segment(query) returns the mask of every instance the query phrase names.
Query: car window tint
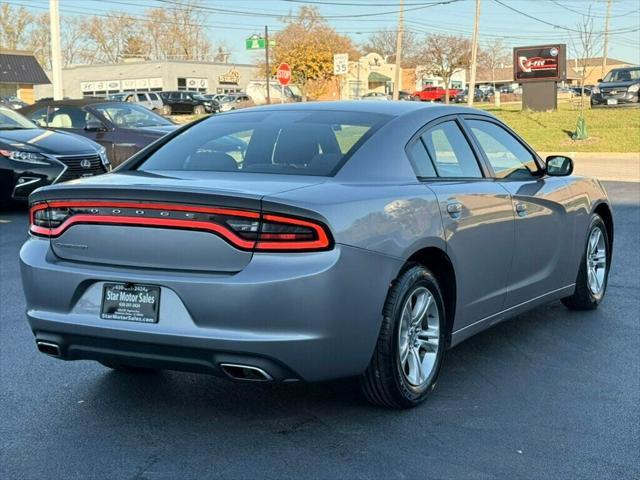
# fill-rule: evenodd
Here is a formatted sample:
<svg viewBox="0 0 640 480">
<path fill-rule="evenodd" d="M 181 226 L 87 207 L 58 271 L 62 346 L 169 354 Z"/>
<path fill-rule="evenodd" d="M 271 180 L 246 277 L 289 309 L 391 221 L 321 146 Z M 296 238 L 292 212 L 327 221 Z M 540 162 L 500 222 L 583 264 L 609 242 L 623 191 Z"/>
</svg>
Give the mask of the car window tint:
<svg viewBox="0 0 640 480">
<path fill-rule="evenodd" d="M 154 101 L 159 100 L 158 96 L 156 96 L 158 95 L 154 93 L 150 93 L 148 94 L 150 99 Z"/>
<path fill-rule="evenodd" d="M 47 109 L 46 107 L 34 111 L 27 115 L 27 117 L 38 125 L 42 127 L 47 127 Z"/>
<path fill-rule="evenodd" d="M 497 178 L 529 178 L 535 175 L 538 169 L 533 155 L 511 134 L 500 126 L 490 122 L 478 120 L 466 120 L 493 169 Z"/>
<path fill-rule="evenodd" d="M 448 178 L 478 178 L 482 177 L 482 173 L 472 150 L 458 125 L 455 121 L 448 121 L 439 124 L 426 132 L 421 137 L 435 166 L 438 176 Z"/>
<path fill-rule="evenodd" d="M 94 123 L 98 123 L 100 122 L 95 116 L 79 107 L 60 106 L 62 107 L 49 107 L 48 116 L 48 126 L 54 128 L 85 129 L 87 122 Z"/>
<path fill-rule="evenodd" d="M 390 118 L 385 115 L 364 114 L 352 112 L 276 112 L 266 111 L 240 113 L 224 116 L 214 116 L 189 128 L 151 154 L 137 169 L 147 171 L 170 170 L 196 170 L 282 174 L 314 175 L 329 176 L 341 163 L 344 158 L 356 150 L 370 134 Z"/>
<path fill-rule="evenodd" d="M 437 177 L 433 164 L 425 147 L 422 141 L 418 138 L 409 149 L 409 156 L 417 177 L 426 178 L 430 178 Z"/>
<path fill-rule="evenodd" d="M 145 101 L 147 100 L 145 94 L 143 93 L 137 93 L 137 97 L 138 101 Z"/>
</svg>

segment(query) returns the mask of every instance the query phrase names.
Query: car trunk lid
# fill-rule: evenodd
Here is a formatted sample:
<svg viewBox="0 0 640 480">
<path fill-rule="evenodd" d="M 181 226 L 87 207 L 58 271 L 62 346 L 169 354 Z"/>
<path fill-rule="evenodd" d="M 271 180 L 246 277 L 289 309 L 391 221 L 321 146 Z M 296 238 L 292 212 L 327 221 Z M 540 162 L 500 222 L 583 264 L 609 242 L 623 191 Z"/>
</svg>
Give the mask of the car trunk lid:
<svg viewBox="0 0 640 480">
<path fill-rule="evenodd" d="M 231 273 L 241 271 L 251 261 L 255 240 L 251 231 L 257 231 L 261 208 L 261 200 L 264 196 L 319 183 L 321 179 L 298 178 L 284 179 L 261 174 L 210 175 L 206 172 L 176 172 L 159 174 L 144 172 L 113 174 L 52 186 L 34 193 L 30 199 L 32 204 L 49 207 L 50 222 L 45 228 L 51 236 L 51 247 L 56 256 L 64 260 L 116 266 Z"/>
</svg>

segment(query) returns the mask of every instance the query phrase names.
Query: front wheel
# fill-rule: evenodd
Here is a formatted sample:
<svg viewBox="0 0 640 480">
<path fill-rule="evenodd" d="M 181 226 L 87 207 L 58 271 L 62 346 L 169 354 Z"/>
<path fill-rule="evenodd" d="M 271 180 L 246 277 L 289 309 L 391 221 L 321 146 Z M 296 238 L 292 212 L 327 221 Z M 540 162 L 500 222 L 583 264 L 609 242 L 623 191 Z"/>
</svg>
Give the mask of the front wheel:
<svg viewBox="0 0 640 480">
<path fill-rule="evenodd" d="M 202 115 L 206 113 L 205 110 L 204 106 L 200 105 L 196 105 L 194 108 L 194 114 L 198 115 Z"/>
<path fill-rule="evenodd" d="M 574 295 L 561 299 L 566 307 L 573 310 L 591 310 L 596 309 L 604 297 L 607 287 L 611 256 L 610 247 L 610 241 L 605 224 L 599 215 L 592 214 L 585 247 L 576 281 Z"/>
<path fill-rule="evenodd" d="M 445 345 L 445 315 L 443 298 L 436 279 L 429 271 L 420 265 L 412 265 L 404 271 L 391 287 L 385 305 L 383 319 L 376 347 L 370 363 L 361 380 L 361 388 L 366 399 L 372 403 L 389 408 L 410 408 L 422 402 L 434 387 L 443 361 Z"/>
</svg>

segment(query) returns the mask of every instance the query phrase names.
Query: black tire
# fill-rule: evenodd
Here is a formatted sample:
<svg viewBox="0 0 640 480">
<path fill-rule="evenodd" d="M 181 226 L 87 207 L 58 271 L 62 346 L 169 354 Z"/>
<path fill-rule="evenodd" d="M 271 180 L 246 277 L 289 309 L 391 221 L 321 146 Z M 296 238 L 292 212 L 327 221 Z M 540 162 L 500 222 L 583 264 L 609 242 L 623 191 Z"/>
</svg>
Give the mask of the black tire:
<svg viewBox="0 0 640 480">
<path fill-rule="evenodd" d="M 205 110 L 204 106 L 200 105 L 196 105 L 193 110 L 194 114 L 198 115 L 202 115 L 206 113 Z"/>
<path fill-rule="evenodd" d="M 99 363 L 106 367 L 120 372 L 127 373 L 143 372 L 147 372 L 155 370 L 151 368 L 139 367 L 133 366 L 118 362 L 112 361 L 100 361 Z"/>
<path fill-rule="evenodd" d="M 577 275 L 575 291 L 571 296 L 562 299 L 562 303 L 568 308 L 572 310 L 592 310 L 598 307 L 605 295 L 607 286 L 611 260 L 611 245 L 606 226 L 600 215 L 592 214 L 590 223 L 587 232 L 583 254 L 581 258 L 580 267 Z M 604 276 L 604 284 L 602 290 L 598 294 L 594 294 L 589 287 L 588 280 L 587 257 L 588 244 L 592 233 L 596 229 L 600 229 L 603 236 L 606 247 L 606 264 Z"/>
<path fill-rule="evenodd" d="M 388 294 L 383 313 L 383 319 L 376 347 L 369 365 L 359 382 L 364 396 L 369 402 L 383 407 L 400 409 L 411 408 L 421 403 L 435 387 L 444 357 L 445 346 L 445 315 L 444 302 L 437 280 L 430 271 L 418 264 L 409 264 L 393 283 Z M 413 386 L 407 379 L 402 369 L 399 354 L 399 324 L 405 302 L 410 294 L 419 286 L 426 287 L 436 303 L 439 316 L 439 345 L 434 366 L 427 382 L 419 387 Z"/>
</svg>

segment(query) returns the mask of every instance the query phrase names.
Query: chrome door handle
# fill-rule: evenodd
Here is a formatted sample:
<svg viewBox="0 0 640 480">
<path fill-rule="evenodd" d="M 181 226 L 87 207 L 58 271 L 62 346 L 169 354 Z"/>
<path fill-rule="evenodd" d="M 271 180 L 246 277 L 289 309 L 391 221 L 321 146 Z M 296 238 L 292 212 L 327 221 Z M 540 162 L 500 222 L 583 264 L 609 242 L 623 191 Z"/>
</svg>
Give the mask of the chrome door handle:
<svg viewBox="0 0 640 480">
<path fill-rule="evenodd" d="M 447 211 L 451 217 L 455 219 L 459 218 L 462 212 L 463 206 L 460 202 L 453 202 L 448 204 L 447 205 Z"/>
<path fill-rule="evenodd" d="M 516 213 L 520 216 L 524 216 L 527 215 L 527 206 L 525 203 L 517 202 L 515 206 Z"/>
</svg>

